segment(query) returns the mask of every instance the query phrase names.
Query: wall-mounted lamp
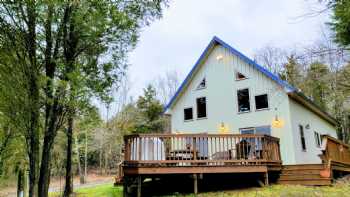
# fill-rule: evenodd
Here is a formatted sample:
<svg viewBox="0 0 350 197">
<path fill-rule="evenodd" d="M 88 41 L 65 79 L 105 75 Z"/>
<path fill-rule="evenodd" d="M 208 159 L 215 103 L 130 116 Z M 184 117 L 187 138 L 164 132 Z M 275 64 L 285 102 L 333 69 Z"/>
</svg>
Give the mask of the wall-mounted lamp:
<svg viewBox="0 0 350 197">
<path fill-rule="evenodd" d="M 281 119 L 277 117 L 279 116 L 276 115 L 272 122 L 272 127 L 275 128 L 282 128 L 284 125 L 284 121 Z"/>
<path fill-rule="evenodd" d="M 225 122 L 221 122 L 220 126 L 219 127 L 219 132 L 222 133 L 227 133 L 228 131 L 228 127 L 223 123 Z"/>
<path fill-rule="evenodd" d="M 221 54 L 217 56 L 216 59 L 219 61 L 223 59 L 223 54 L 222 56 Z"/>
</svg>

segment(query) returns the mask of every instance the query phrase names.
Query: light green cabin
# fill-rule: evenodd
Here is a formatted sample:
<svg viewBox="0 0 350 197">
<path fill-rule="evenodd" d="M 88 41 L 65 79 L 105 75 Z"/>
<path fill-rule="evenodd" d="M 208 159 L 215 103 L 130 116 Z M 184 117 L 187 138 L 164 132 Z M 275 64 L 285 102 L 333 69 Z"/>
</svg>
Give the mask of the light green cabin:
<svg viewBox="0 0 350 197">
<path fill-rule="evenodd" d="M 335 120 L 325 112 L 320 109 L 296 89 L 242 54 L 218 38 L 214 37 L 166 108 L 166 114 L 171 115 L 171 133 L 178 133 L 261 133 L 271 135 L 280 139 L 280 147 L 283 164 L 295 164 L 322 163 L 317 154 L 321 154 L 321 147 L 319 136 L 325 134 L 336 137 Z"/>
</svg>

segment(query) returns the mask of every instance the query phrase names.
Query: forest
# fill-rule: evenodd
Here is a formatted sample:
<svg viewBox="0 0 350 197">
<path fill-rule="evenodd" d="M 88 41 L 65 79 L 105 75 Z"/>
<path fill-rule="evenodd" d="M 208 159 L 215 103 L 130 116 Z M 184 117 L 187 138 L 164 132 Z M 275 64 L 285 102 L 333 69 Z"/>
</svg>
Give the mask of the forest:
<svg viewBox="0 0 350 197">
<path fill-rule="evenodd" d="M 50 182 L 58 178 L 62 179 L 62 196 L 73 196 L 73 178 L 78 177 L 81 184 L 88 182 L 90 173 L 114 177 L 118 172 L 118 165 L 122 160 L 123 135 L 134 133 L 169 132 L 169 118 L 163 115 L 163 108 L 178 88 L 183 77 L 176 71 L 170 71 L 159 77 L 145 87 L 141 95 L 135 99 L 130 92 L 131 83 L 128 77 L 128 54 L 136 47 L 142 30 L 161 18 L 164 10 L 172 4 L 166 0 L 143 1 L 133 0 L 126 1 L 122 0 L 112 1 L 89 0 L 45 1 L 25 0 L 27 1 L 0 1 L 0 188 L 15 184 L 18 196 L 41 197 L 49 197 Z M 320 107 L 336 118 L 338 138 L 350 145 L 350 64 L 349 57 L 350 35 L 350 1 L 342 0 L 319 0 L 324 9 L 305 17 L 315 17 L 324 12 L 331 13 L 331 21 L 320 34 L 318 41 L 311 45 L 299 45 L 294 48 L 281 48 L 277 46 L 267 45 L 256 50 L 253 59 L 300 90 Z M 107 117 L 101 117 L 96 101 L 103 104 L 107 111 Z M 110 118 L 111 102 L 118 103 L 114 106 L 116 112 Z"/>
</svg>

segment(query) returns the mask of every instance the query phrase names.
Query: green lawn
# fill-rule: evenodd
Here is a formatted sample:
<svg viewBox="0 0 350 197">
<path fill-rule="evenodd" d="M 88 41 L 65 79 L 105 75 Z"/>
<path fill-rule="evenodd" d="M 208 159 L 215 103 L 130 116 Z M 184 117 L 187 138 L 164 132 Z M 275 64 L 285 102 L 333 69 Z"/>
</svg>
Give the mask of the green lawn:
<svg viewBox="0 0 350 197">
<path fill-rule="evenodd" d="M 74 191 L 77 197 L 122 197 L 123 195 L 122 187 L 114 187 L 113 184 L 109 183 L 109 184 L 100 185 L 95 187 L 78 189 Z M 56 192 L 49 195 L 51 197 L 57 197 L 61 196 Z"/>
<path fill-rule="evenodd" d="M 214 196 L 219 197 L 274 197 L 278 196 L 287 197 L 291 196 L 292 197 L 339 197 L 337 196 L 345 197 L 350 196 L 350 184 L 338 184 L 338 185 L 323 187 L 313 187 L 297 186 L 275 185 L 270 186 L 261 188 L 252 188 L 237 190 L 218 192 L 199 193 L 198 197 L 210 197 Z M 106 184 L 91 188 L 79 189 L 75 191 L 78 197 L 122 197 L 122 187 L 115 187 L 111 184 Z M 190 194 L 185 195 L 183 194 L 173 194 L 167 196 L 171 197 L 194 197 L 194 195 Z M 51 194 L 50 197 L 54 197 L 58 195 Z"/>
</svg>

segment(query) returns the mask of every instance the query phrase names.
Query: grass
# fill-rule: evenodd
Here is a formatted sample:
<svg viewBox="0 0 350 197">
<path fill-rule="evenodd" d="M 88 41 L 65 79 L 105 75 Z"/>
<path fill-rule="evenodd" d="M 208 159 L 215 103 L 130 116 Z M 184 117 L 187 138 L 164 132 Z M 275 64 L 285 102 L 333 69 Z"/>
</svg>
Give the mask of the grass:
<svg viewBox="0 0 350 197">
<path fill-rule="evenodd" d="M 83 188 L 75 190 L 74 189 L 74 193 L 76 194 L 76 197 L 121 197 L 123 196 L 123 192 L 122 187 L 114 187 L 113 184 L 109 183 L 107 184 L 99 185 L 94 187 L 88 188 Z M 58 197 L 60 196 L 59 193 L 55 192 L 56 193 L 52 193 L 48 196 L 53 197 Z"/>
<path fill-rule="evenodd" d="M 213 192 L 201 193 L 196 196 L 200 197 L 210 197 L 214 196 L 219 197 L 275 197 L 279 196 L 284 197 L 327 197 L 350 196 L 350 184 L 338 184 L 333 186 L 315 187 L 298 186 L 274 185 L 266 187 L 258 188 L 250 188 L 237 190 Z M 115 187 L 111 184 L 105 184 L 90 188 L 79 189 L 75 191 L 77 197 L 122 197 L 122 187 Z M 172 194 L 166 196 L 170 197 L 193 197 L 196 195 L 190 194 Z M 57 194 L 51 194 L 50 197 L 55 197 L 60 196 Z"/>
</svg>

